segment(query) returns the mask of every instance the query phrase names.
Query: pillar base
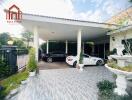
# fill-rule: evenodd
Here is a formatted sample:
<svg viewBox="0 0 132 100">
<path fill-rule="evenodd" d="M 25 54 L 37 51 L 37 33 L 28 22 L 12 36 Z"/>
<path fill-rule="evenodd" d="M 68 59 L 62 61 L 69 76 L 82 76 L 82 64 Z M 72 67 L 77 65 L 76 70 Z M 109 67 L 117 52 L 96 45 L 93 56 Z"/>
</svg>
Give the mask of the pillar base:
<svg viewBox="0 0 132 100">
<path fill-rule="evenodd" d="M 117 88 L 113 89 L 115 90 L 113 91 L 119 95 L 128 95 L 128 93 L 126 91 L 127 86 L 127 82 L 125 76 L 123 75 L 117 74 L 116 84 Z"/>
<path fill-rule="evenodd" d="M 119 88 L 115 88 L 114 91 L 116 93 L 119 95 L 128 95 L 128 93 L 126 91 L 118 89 Z"/>
</svg>

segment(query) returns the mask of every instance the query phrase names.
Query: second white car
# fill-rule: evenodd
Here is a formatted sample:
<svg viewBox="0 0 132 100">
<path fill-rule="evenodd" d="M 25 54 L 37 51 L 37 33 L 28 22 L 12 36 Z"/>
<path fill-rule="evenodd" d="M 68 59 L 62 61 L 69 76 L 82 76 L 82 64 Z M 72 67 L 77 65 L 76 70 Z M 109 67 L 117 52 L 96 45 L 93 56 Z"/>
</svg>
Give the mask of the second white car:
<svg viewBox="0 0 132 100">
<path fill-rule="evenodd" d="M 83 54 L 83 64 L 86 65 L 95 65 L 100 66 L 104 64 L 104 60 L 98 57 L 93 57 L 86 54 Z M 77 62 L 77 56 L 68 56 L 66 59 L 66 63 L 74 67 L 76 66 Z"/>
</svg>

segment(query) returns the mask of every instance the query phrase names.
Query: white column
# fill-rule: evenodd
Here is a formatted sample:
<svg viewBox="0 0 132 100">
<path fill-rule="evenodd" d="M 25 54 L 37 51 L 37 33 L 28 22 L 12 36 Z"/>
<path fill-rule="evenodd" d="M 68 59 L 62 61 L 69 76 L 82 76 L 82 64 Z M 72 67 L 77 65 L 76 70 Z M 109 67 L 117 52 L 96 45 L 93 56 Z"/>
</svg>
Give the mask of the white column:
<svg viewBox="0 0 132 100">
<path fill-rule="evenodd" d="M 35 53 L 36 59 L 37 63 L 38 61 L 38 55 L 39 43 L 39 39 L 38 32 L 38 28 L 35 26 L 33 30 L 34 36 L 34 46 L 36 54 Z"/>
<path fill-rule="evenodd" d="M 48 55 L 49 51 L 49 40 L 47 40 L 46 45 L 46 52 Z"/>
<path fill-rule="evenodd" d="M 79 30 L 77 36 L 77 64 L 79 64 L 79 60 L 81 51 L 81 30 Z"/>
<path fill-rule="evenodd" d="M 68 41 L 66 40 L 65 44 L 66 42 L 65 47 L 65 52 L 67 55 L 68 51 Z"/>
</svg>

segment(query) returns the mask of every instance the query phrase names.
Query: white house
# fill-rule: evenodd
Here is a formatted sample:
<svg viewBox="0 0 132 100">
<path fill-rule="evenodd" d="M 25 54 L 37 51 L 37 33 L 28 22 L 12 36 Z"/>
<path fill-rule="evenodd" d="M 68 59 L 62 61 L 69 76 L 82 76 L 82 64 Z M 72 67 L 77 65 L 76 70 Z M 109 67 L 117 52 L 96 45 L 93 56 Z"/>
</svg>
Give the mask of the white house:
<svg viewBox="0 0 132 100">
<path fill-rule="evenodd" d="M 109 38 L 107 34 L 107 32 L 111 30 L 116 28 L 116 25 L 112 24 L 102 23 L 92 22 L 79 20 L 69 19 L 60 18 L 44 16 L 39 15 L 27 14 L 24 13 L 23 16 L 22 22 L 21 24 L 29 31 L 34 33 L 34 46 L 36 49 L 36 56 L 38 59 L 38 54 L 39 40 L 38 42 L 39 38 L 40 38 L 47 41 L 47 54 L 49 51 L 49 45 L 48 41 L 51 40 L 58 40 L 65 41 L 66 45 L 65 51 L 67 54 L 68 44 L 66 44 L 70 41 L 77 41 L 77 52 L 78 59 L 79 61 L 79 56 L 82 46 L 81 48 L 81 43 L 84 42 L 91 41 L 95 43 L 96 44 L 102 44 L 104 45 L 103 49 L 104 50 L 99 52 L 103 52 L 105 55 L 105 43 L 109 43 Z"/>
<path fill-rule="evenodd" d="M 132 49 L 132 11 L 132 7 L 131 7 L 127 9 L 122 12 L 118 13 L 119 14 L 115 16 L 108 20 L 107 23 L 112 24 L 121 24 L 121 26 L 115 30 L 114 30 L 111 32 L 107 34 L 110 35 L 110 50 L 112 50 L 118 46 L 118 45 L 122 45 L 123 40 L 128 40 L 129 44 L 127 45 L 131 45 L 129 48 Z"/>
</svg>

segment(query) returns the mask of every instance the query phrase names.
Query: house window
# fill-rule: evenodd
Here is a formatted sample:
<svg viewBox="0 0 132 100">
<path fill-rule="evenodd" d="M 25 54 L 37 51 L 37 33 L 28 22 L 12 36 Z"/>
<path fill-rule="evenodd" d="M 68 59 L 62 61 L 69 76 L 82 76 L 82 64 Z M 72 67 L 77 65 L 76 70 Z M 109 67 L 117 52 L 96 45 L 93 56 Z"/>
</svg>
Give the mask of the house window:
<svg viewBox="0 0 132 100">
<path fill-rule="evenodd" d="M 128 48 L 129 50 L 128 46 L 130 46 L 131 53 L 132 51 L 132 38 L 130 39 L 125 39 L 127 40 L 123 39 L 122 42 L 123 46 L 124 45 L 125 49 L 124 53 L 125 51 L 126 53 Z"/>
</svg>

